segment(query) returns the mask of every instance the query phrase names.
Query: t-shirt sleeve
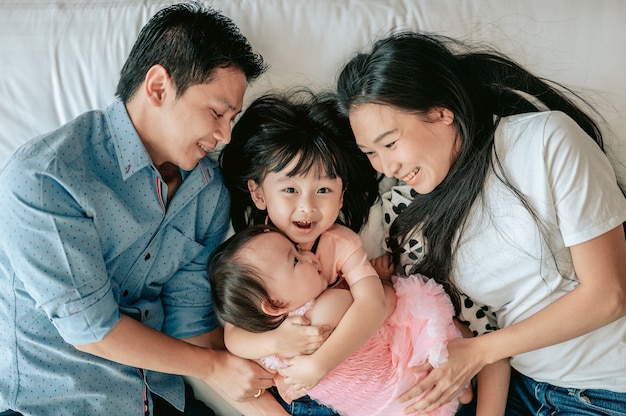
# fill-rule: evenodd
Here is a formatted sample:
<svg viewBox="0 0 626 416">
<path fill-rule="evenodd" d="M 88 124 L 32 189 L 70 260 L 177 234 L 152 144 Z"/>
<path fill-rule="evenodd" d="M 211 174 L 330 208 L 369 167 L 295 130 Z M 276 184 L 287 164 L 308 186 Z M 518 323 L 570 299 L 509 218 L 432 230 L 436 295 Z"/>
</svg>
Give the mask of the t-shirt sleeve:
<svg viewBox="0 0 626 416">
<path fill-rule="evenodd" d="M 335 257 L 334 267 L 336 275 L 342 275 L 346 282 L 350 285 L 367 276 L 377 276 L 377 273 L 369 261 L 360 236 L 348 228 L 343 226 L 335 225 L 332 230 L 326 232 L 324 238 L 331 240 L 318 246 L 325 251 L 331 249 L 334 253 L 327 252 L 319 254 L 322 259 Z"/>
<path fill-rule="evenodd" d="M 618 226 L 626 220 L 626 199 L 618 187 L 615 173 L 609 160 L 596 143 L 568 116 L 559 112 L 552 112 L 545 123 L 544 140 L 544 160 L 560 230 L 565 246 L 572 246 L 592 239 Z"/>
</svg>

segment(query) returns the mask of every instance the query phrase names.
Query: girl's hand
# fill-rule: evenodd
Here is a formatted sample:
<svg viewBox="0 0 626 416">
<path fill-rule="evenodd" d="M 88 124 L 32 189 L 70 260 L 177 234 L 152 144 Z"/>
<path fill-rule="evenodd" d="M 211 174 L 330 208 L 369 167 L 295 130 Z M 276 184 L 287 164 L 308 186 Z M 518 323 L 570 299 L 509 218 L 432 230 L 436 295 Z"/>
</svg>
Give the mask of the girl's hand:
<svg viewBox="0 0 626 416">
<path fill-rule="evenodd" d="M 286 319 L 279 327 L 274 330 L 276 342 L 276 355 L 287 357 L 293 357 L 299 355 L 309 355 L 314 353 L 324 342 L 332 332 L 330 326 L 326 325 L 318 326 L 311 326 L 309 320 L 302 316 L 293 316 Z"/>
<path fill-rule="evenodd" d="M 393 274 L 395 270 L 395 267 L 391 258 L 389 254 L 385 254 L 377 258 L 370 260 L 371 265 L 373 266 L 380 279 L 384 281 L 390 281 Z"/>
<path fill-rule="evenodd" d="M 291 359 L 287 360 L 287 367 L 277 370 L 283 377 L 286 384 L 289 385 L 292 390 L 297 391 L 302 389 L 309 390 L 316 386 L 326 373 L 312 355 L 305 356 L 297 356 Z"/>
<path fill-rule="evenodd" d="M 426 413 L 431 412 L 459 396 L 464 389 L 471 383 L 471 379 L 483 368 L 486 363 L 482 361 L 482 356 L 475 348 L 475 338 L 469 339 L 461 338 L 449 342 L 447 347 L 448 351 L 448 360 L 432 370 L 423 380 L 398 398 L 398 402 L 406 402 L 423 394 L 421 398 L 405 408 L 405 413 L 410 414 L 415 412 Z M 421 372 L 428 369 L 419 366 L 415 371 Z"/>
</svg>

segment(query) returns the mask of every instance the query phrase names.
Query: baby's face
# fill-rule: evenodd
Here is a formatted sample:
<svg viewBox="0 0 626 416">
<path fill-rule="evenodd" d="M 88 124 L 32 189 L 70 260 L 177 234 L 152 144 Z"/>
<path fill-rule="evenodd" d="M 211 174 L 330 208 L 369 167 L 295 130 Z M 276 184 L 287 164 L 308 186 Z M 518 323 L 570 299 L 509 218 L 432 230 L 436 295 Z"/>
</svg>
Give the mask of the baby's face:
<svg viewBox="0 0 626 416">
<path fill-rule="evenodd" d="M 296 245 L 279 232 L 267 232 L 256 237 L 245 247 L 245 253 L 241 254 L 263 273 L 263 282 L 271 298 L 278 301 L 287 306 L 288 310 L 294 310 L 320 295 L 327 287 L 328 282 L 321 274 L 320 267 L 315 255 L 309 251 L 297 249 Z"/>
</svg>

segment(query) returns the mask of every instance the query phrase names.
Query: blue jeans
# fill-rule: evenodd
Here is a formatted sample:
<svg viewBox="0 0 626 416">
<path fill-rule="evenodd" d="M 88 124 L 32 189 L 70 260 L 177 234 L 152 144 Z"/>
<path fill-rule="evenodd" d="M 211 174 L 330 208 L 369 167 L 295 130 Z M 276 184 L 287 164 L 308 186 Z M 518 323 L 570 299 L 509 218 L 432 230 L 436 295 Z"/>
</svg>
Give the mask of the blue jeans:
<svg viewBox="0 0 626 416">
<path fill-rule="evenodd" d="M 268 389 L 268 390 L 291 416 L 338 416 L 340 415 L 332 410 L 332 409 L 313 400 L 308 395 L 295 400 L 290 404 L 286 403 L 279 395 L 275 387 Z"/>
<path fill-rule="evenodd" d="M 558 387 L 547 383 L 538 382 L 512 369 L 508 402 L 506 412 L 506 416 L 525 416 L 529 415 L 540 416 L 557 415 L 561 416 L 570 415 L 597 415 L 626 416 L 626 393 L 620 393 L 606 390 L 594 389 L 579 389 Z"/>
</svg>

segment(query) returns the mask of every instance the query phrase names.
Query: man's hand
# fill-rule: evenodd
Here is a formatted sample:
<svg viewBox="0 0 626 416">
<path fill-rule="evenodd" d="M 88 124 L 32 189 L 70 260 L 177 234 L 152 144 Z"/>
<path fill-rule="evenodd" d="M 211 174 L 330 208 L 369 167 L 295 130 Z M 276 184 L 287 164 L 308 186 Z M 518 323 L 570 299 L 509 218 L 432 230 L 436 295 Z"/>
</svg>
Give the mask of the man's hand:
<svg viewBox="0 0 626 416">
<path fill-rule="evenodd" d="M 212 350 L 210 365 L 212 369 L 211 373 L 206 375 L 202 380 L 212 389 L 221 391 L 235 401 L 248 401 L 255 400 L 260 396 L 259 391 L 262 392 L 273 385 L 273 379 L 274 373 L 267 370 L 253 361 L 241 358 L 233 355 L 225 350 Z"/>
</svg>

